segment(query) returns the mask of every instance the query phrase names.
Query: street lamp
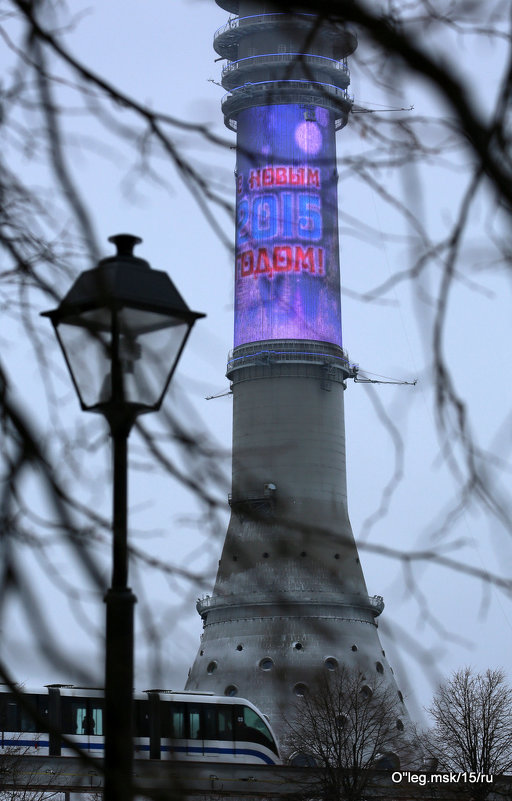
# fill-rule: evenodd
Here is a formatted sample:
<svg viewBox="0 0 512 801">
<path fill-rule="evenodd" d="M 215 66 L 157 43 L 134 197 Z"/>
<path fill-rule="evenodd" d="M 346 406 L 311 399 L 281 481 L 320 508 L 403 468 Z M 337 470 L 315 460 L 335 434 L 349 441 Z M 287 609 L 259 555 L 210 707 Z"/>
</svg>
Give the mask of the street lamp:
<svg viewBox="0 0 512 801">
<path fill-rule="evenodd" d="M 97 266 L 79 276 L 56 310 L 43 313 L 53 324 L 83 410 L 103 414 L 108 423 L 113 443 L 113 550 L 112 585 L 106 594 L 105 734 L 105 801 L 129 801 L 132 796 L 133 738 L 133 624 L 135 597 L 128 585 L 127 500 L 127 440 L 136 416 L 159 409 L 195 320 L 205 315 L 190 310 L 166 273 L 152 269 L 146 261 L 133 255 L 133 249 L 142 239 L 126 234 L 109 237 L 118 249 L 115 255 L 101 260 Z"/>
</svg>

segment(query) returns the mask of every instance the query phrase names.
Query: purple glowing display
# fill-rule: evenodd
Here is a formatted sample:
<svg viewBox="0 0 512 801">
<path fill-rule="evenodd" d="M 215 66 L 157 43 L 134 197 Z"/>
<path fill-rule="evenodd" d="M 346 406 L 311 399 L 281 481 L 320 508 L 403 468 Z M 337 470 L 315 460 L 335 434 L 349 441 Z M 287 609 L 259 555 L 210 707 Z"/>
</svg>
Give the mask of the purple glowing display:
<svg viewBox="0 0 512 801">
<path fill-rule="evenodd" d="M 337 181 L 335 156 L 334 123 L 331 113 L 320 107 L 292 105 L 277 105 L 247 109 L 240 113 L 238 119 L 237 218 L 235 295 L 235 346 L 262 340 L 283 339 L 304 339 L 330 342 L 341 345 L 341 323 L 337 209 Z"/>
</svg>

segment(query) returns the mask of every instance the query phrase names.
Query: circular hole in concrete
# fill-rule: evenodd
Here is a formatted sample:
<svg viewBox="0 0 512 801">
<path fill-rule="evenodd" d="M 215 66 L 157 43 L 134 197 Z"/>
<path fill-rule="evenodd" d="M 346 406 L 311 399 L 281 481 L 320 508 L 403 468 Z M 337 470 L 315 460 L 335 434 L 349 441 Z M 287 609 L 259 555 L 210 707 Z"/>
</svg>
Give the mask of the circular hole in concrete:
<svg viewBox="0 0 512 801">
<path fill-rule="evenodd" d="M 293 691 L 297 697 L 303 697 L 307 694 L 308 690 L 308 686 L 304 683 L 300 682 L 294 685 Z"/>
<path fill-rule="evenodd" d="M 402 720 L 397 718 L 396 727 L 399 731 L 403 731 L 404 729 L 404 725 Z"/>
<path fill-rule="evenodd" d="M 333 671 L 338 667 L 338 661 L 333 657 L 327 657 L 324 662 L 325 666 L 328 670 Z"/>
<path fill-rule="evenodd" d="M 297 650 L 302 650 L 303 648 L 303 644 L 300 642 L 296 642 L 293 647 Z"/>
<path fill-rule="evenodd" d="M 233 697 L 237 695 L 238 694 L 238 690 L 237 686 L 232 684 L 233 685 L 229 685 L 225 688 L 224 695 L 229 697 Z"/>
<path fill-rule="evenodd" d="M 403 695 L 401 691 L 399 689 L 398 691 L 398 696 L 401 703 L 405 702 L 404 701 Z"/>
<path fill-rule="evenodd" d="M 379 662 L 376 662 L 376 669 L 379 674 L 383 674 L 384 672 L 384 668 L 381 662 L 377 661 Z"/>
<path fill-rule="evenodd" d="M 357 645 L 353 644 L 351 647 L 351 650 L 354 652 L 356 652 L 358 649 Z"/>
<path fill-rule="evenodd" d="M 243 650 L 243 646 L 242 644 L 238 644 L 236 647 L 237 652 L 238 651 L 242 651 Z"/>
<path fill-rule="evenodd" d="M 272 659 L 268 657 L 266 657 L 261 660 L 259 664 L 260 669 L 265 670 L 263 671 L 268 671 L 272 669 L 274 664 Z"/>
<path fill-rule="evenodd" d="M 218 666 L 216 661 L 212 661 L 208 664 L 207 668 L 207 672 L 210 676 L 214 673 Z"/>
<path fill-rule="evenodd" d="M 370 699 L 374 693 L 369 685 L 363 685 L 360 692 L 362 696 L 366 699 Z"/>
<path fill-rule="evenodd" d="M 268 552 L 264 552 L 263 554 L 263 558 L 269 558 L 269 554 Z"/>
<path fill-rule="evenodd" d="M 337 552 L 334 556 L 335 559 L 339 560 L 340 558 L 339 552 L 338 554 Z"/>
<path fill-rule="evenodd" d="M 304 551 L 303 550 L 300 554 L 301 557 L 306 557 L 307 555 L 308 554 Z"/>
</svg>

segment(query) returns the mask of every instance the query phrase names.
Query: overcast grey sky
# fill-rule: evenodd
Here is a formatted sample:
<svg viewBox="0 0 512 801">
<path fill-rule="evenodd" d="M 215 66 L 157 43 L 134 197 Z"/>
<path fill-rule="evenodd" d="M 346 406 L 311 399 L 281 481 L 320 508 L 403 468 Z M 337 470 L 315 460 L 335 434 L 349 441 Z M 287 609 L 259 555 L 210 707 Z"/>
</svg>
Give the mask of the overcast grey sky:
<svg viewBox="0 0 512 801">
<path fill-rule="evenodd" d="M 349 508 L 356 538 L 364 534 L 364 543 L 406 550 L 451 548 L 449 555 L 479 568 L 510 577 L 511 551 L 509 536 L 496 521 L 476 509 L 461 515 L 447 534 L 436 535 L 458 487 L 440 454 L 430 373 L 432 308 L 422 302 L 408 281 L 389 292 L 387 306 L 354 299 L 352 292 L 364 293 L 410 264 L 411 252 L 400 238 L 404 226 L 376 192 L 356 181 L 342 167 L 339 187 L 342 282 L 349 291 L 343 298 L 343 339 L 351 359 L 373 378 L 418 379 L 416 386 L 349 384 L 346 395 Z M 137 252 L 157 268 L 167 270 L 192 308 L 207 312 L 207 320 L 198 323 L 181 363 L 168 405 L 197 430 L 203 425 L 218 445 L 220 470 L 229 477 L 231 398 L 203 399 L 229 388 L 224 369 L 233 334 L 232 258 L 163 157 L 153 162 L 168 187 L 139 179 L 128 147 L 120 147 L 86 116 L 68 116 L 72 168 L 86 198 L 105 256 L 112 252 L 107 236 L 126 231 L 144 238 Z M 83 61 L 139 100 L 192 122 L 205 122 L 234 146 L 236 138 L 222 126 L 220 68 L 211 44 L 214 32 L 228 17 L 212 0 L 154 0 L 150 3 L 91 0 L 65 39 Z M 383 594 L 386 604 L 381 626 L 383 646 L 409 695 L 416 691 L 419 706 L 428 703 L 433 673 L 425 671 L 428 654 L 441 675 L 464 664 L 508 668 L 512 622 L 511 599 L 471 578 L 426 562 L 412 568 L 407 577 L 398 561 L 363 549 L 360 554 L 370 594 Z M 213 541 L 202 531 L 195 499 L 168 475 L 152 473 L 145 456 L 145 467 L 131 473 L 131 520 L 135 545 L 162 559 L 208 575 L 202 587 L 137 568 L 132 577 L 140 601 L 149 603 L 162 633 L 163 666 L 160 675 L 141 647 L 137 669 L 137 687 L 158 683 L 180 689 L 195 655 L 201 628 L 194 601 L 212 583 L 222 542 L 222 525 Z M 490 200 L 483 194 L 471 216 L 470 236 L 466 239 L 468 273 L 481 284 L 481 291 L 459 282 L 451 300 L 446 354 L 459 390 L 470 405 L 470 421 L 482 444 L 503 460 L 493 481 L 506 492 L 510 473 L 509 376 L 511 329 L 509 276 L 498 270 L 489 271 L 484 232 L 491 213 Z M 63 645 L 83 663 L 100 664 L 97 635 L 103 623 L 103 606 L 97 595 L 69 609 L 67 596 L 59 593 L 40 556 L 25 556 L 31 584 L 40 592 Z M 447 155 L 417 172 L 423 191 L 406 197 L 420 212 L 433 237 L 441 236 L 453 219 L 467 172 L 463 154 Z M 494 43 L 454 37 L 441 43 L 486 107 L 502 66 L 505 51 Z M 84 490 L 84 500 L 108 515 L 111 491 L 104 479 L 109 460 L 108 447 L 96 448 L 102 422 L 84 418 L 62 373 L 59 413 L 91 437 L 92 484 Z M 26 345 L 24 329 L 3 326 L 7 359 L 27 411 L 35 411 L 43 428 L 49 416 L 34 352 Z M 397 88 L 396 96 L 373 85 L 354 61 L 352 87 L 357 105 L 367 108 L 412 104 L 418 116 L 442 115 L 445 111 L 438 98 L 417 80 Z M 31 686 L 75 677 L 56 674 L 27 643 L 25 619 L 13 606 L 3 620 L 18 678 Z M 231 187 L 235 155 L 231 148 L 213 148 L 184 131 L 178 136 L 182 145 L 210 179 Z M 368 532 L 365 522 L 375 513 L 395 467 L 395 451 L 389 428 L 381 425 L 372 396 L 376 397 L 405 443 L 404 475 L 386 512 Z M 339 155 L 364 153 L 368 143 L 350 123 L 337 137 Z M 55 567 L 72 585 L 80 587 L 80 578 L 63 551 L 54 550 Z M 352 217 L 377 230 L 369 242 L 350 234 Z M 46 180 L 45 171 L 26 158 L 16 168 L 31 173 L 33 182 Z M 385 176 L 391 191 L 401 192 L 410 175 L 390 172 Z M 434 289 L 440 279 L 434 267 L 423 280 L 422 290 Z M 139 468 L 140 443 L 132 437 L 132 458 Z M 227 216 L 219 217 L 229 239 L 233 238 L 232 224 Z M 33 480 L 34 510 L 45 505 Z M 105 151 L 85 145 L 92 139 L 103 142 Z M 72 102 L 72 92 L 63 88 L 63 99 Z M 5 67 L 12 58 L 4 48 Z M 396 243 L 385 237 L 396 232 Z"/>
</svg>

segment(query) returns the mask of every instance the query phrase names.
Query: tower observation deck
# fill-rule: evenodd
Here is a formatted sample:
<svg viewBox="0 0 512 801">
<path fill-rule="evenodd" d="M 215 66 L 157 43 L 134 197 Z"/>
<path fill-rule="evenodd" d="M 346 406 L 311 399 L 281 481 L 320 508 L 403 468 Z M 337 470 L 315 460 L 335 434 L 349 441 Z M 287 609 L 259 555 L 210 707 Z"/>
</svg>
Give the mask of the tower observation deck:
<svg viewBox="0 0 512 801">
<path fill-rule="evenodd" d="M 230 521 L 212 595 L 197 601 L 204 628 L 200 647 L 188 678 L 187 689 L 247 697 L 268 715 L 278 735 L 285 733 L 285 719 L 294 703 L 325 673 L 333 674 L 344 666 L 368 677 L 377 675 L 397 696 L 405 720 L 407 712 L 378 637 L 377 620 L 384 607 L 382 597 L 368 594 L 348 516 L 343 395 L 347 379 L 357 374 L 342 345 L 335 132 L 345 126 L 351 107 L 347 58 L 357 47 L 356 35 L 343 25 L 319 20 L 314 14 L 275 11 L 273 4 L 251 0 L 217 0 L 218 5 L 235 15 L 215 33 L 214 48 L 226 61 L 221 80 L 228 93 L 221 102 L 226 126 L 237 133 L 236 195 L 237 199 L 234 348 L 229 357 L 227 373 L 233 389 L 233 461 Z"/>
</svg>

